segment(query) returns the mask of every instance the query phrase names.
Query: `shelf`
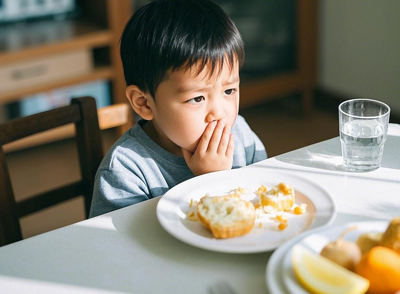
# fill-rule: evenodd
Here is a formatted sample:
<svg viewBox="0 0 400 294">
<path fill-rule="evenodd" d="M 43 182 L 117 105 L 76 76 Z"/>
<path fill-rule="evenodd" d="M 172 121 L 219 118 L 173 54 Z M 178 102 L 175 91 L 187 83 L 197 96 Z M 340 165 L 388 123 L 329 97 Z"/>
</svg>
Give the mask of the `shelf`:
<svg viewBox="0 0 400 294">
<path fill-rule="evenodd" d="M 56 53 L 79 48 L 92 48 L 110 45 L 115 41 L 112 29 L 105 29 L 91 24 L 85 21 L 77 19 L 78 20 L 63 20 L 59 21 L 53 20 L 42 21 L 37 23 L 26 23 L 0 26 L 0 65 L 4 64 Z"/>
<path fill-rule="evenodd" d="M 86 83 L 100 79 L 109 81 L 111 85 L 113 105 L 122 102 L 126 103 L 125 94 L 125 83 L 121 61 L 119 55 L 119 40 L 122 30 L 132 13 L 132 0 L 76 0 L 79 7 L 79 17 L 66 19 L 46 19 L 0 25 L 0 67 L 8 67 L 14 64 L 27 63 L 61 54 L 80 51 L 90 52 L 93 57 L 94 68 L 88 73 L 62 78 L 48 82 L 33 83 L 20 89 L 0 89 L 0 106 L 19 101 L 28 96 L 61 88 Z M 71 134 L 71 128 L 68 127 L 38 138 L 36 144 L 52 141 L 67 137 Z M 117 128 L 117 132 L 120 136 L 122 131 L 133 123 L 132 114 L 125 126 Z"/>
<path fill-rule="evenodd" d="M 274 75 L 260 79 L 243 83 L 240 88 L 240 107 L 247 107 L 252 106 L 265 101 L 277 98 L 284 95 L 289 94 L 296 92 L 301 92 L 303 89 L 303 80 L 298 72 L 291 72 L 283 74 Z"/>
<path fill-rule="evenodd" d="M 9 103 L 15 101 L 21 100 L 21 97 L 41 92 L 49 91 L 55 89 L 88 82 L 100 79 L 113 79 L 115 75 L 114 69 L 111 67 L 104 66 L 106 67 L 98 67 L 92 72 L 88 74 L 76 76 L 75 77 L 52 82 L 44 85 L 39 85 L 32 87 L 21 89 L 14 91 L 1 93 L 0 98 L 0 104 L 4 104 Z"/>
<path fill-rule="evenodd" d="M 306 116 L 311 113 L 312 109 L 313 94 L 316 88 L 317 66 L 318 6 L 318 1 L 310 0 L 293 0 L 296 18 L 294 21 L 295 27 L 295 55 L 296 65 L 294 70 L 290 72 L 278 74 L 266 75 L 260 78 L 255 78 L 242 83 L 240 91 L 241 102 L 241 107 L 246 107 L 255 105 L 262 102 L 282 97 L 291 94 L 301 94 L 303 99 L 303 112 Z"/>
</svg>

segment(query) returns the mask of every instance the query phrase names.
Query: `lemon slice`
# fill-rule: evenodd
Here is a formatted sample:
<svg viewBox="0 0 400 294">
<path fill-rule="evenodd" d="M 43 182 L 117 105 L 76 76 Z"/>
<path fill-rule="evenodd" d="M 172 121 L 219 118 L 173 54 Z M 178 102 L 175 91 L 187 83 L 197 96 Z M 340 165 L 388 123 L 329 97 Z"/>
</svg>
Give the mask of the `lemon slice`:
<svg viewBox="0 0 400 294">
<path fill-rule="evenodd" d="M 309 291 L 313 293 L 330 294 L 354 294 L 365 293 L 369 287 L 369 281 L 366 279 L 342 267 L 326 258 L 312 252 L 300 245 L 296 245 L 293 249 L 292 256 L 292 261 L 293 269 L 300 283 Z"/>
</svg>

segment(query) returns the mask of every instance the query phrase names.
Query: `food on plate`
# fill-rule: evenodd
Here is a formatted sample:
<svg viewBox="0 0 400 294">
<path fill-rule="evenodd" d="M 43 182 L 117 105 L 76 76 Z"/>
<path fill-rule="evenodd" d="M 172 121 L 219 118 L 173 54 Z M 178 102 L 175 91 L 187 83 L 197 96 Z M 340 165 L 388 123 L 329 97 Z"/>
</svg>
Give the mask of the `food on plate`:
<svg viewBox="0 0 400 294">
<path fill-rule="evenodd" d="M 270 189 L 263 192 L 260 186 L 258 190 L 258 194 L 260 195 L 260 200 L 261 204 L 264 208 L 264 210 L 278 211 L 290 211 L 295 202 L 295 194 L 294 190 L 292 186 L 285 183 L 280 183 Z"/>
<path fill-rule="evenodd" d="M 277 218 L 275 219 L 279 222 L 278 226 L 278 229 L 281 231 L 285 230 L 288 226 L 288 221 L 287 217 L 284 213 L 281 213 L 277 214 L 275 218 Z"/>
<path fill-rule="evenodd" d="M 282 231 L 283 230 L 285 230 L 288 226 L 287 222 L 280 222 L 278 226 L 278 229 Z"/>
<path fill-rule="evenodd" d="M 194 221 L 198 221 L 198 218 L 196 213 L 194 213 L 196 212 L 192 210 L 188 212 L 186 216 L 187 218 L 188 219 Z"/>
<path fill-rule="evenodd" d="M 387 228 L 384 232 L 365 232 L 360 234 L 357 239 L 356 243 L 344 241 L 343 238 L 349 231 L 356 229 L 356 227 L 347 228 L 339 237 L 336 241 L 330 242 L 323 248 L 318 256 L 335 264 L 341 269 L 362 278 L 370 284 L 366 287 L 364 291 L 369 294 L 400 294 L 400 256 L 399 252 L 400 226 L 400 217 L 395 217 L 389 224 Z M 296 258 L 292 255 L 292 262 L 293 268 L 299 281 L 305 288 L 314 293 L 331 293 L 327 287 L 328 282 L 339 277 L 337 273 L 329 268 L 328 264 L 317 261 L 315 256 L 313 262 L 307 261 L 310 256 L 299 260 L 297 265 L 294 264 Z M 355 292 L 348 292 L 341 289 L 334 293 L 365 293 L 359 289 Z M 300 255 L 307 251 L 305 248 L 300 248 Z M 305 253 L 309 255 L 313 252 L 309 251 Z M 349 267 L 347 260 L 351 261 Z M 362 257 L 358 259 L 359 253 Z M 331 282 L 338 285 L 337 282 Z M 308 276 L 309 279 L 305 281 Z"/>
<path fill-rule="evenodd" d="M 304 203 L 295 207 L 294 208 L 293 210 L 294 214 L 300 215 L 305 213 L 307 208 L 307 204 Z"/>
<path fill-rule="evenodd" d="M 392 219 L 387 228 L 385 232 L 383 233 L 381 241 L 381 245 L 389 248 L 395 251 L 399 254 L 400 254 L 400 217 L 395 217 L 397 218 Z"/>
<path fill-rule="evenodd" d="M 337 240 L 330 242 L 323 247 L 320 253 L 320 255 L 328 259 L 349 270 L 354 271 L 355 265 L 360 261 L 361 257 L 361 251 L 357 244 L 351 241 L 343 240 L 344 236 L 349 232 L 356 229 L 356 227 L 349 227 L 339 236 Z"/>
<path fill-rule="evenodd" d="M 189 207 L 193 207 L 197 205 L 197 201 L 196 201 L 192 199 L 191 198 L 189 205 Z"/>
<path fill-rule="evenodd" d="M 211 231 L 214 237 L 223 239 L 237 237 L 244 235 L 250 232 L 254 226 L 255 222 L 256 214 L 254 206 L 251 202 L 246 201 L 242 199 L 237 195 L 227 195 L 223 196 L 204 196 L 196 206 L 196 210 L 198 218 L 203 225 Z"/>
<path fill-rule="evenodd" d="M 359 247 L 361 251 L 362 255 L 366 253 L 374 247 L 379 245 L 381 241 L 383 233 L 381 232 L 369 232 L 361 234 L 358 238 L 357 237 L 356 243 Z"/>
<path fill-rule="evenodd" d="M 260 195 L 258 194 L 265 193 L 267 191 L 267 187 L 266 189 L 265 185 L 261 185 L 258 189 L 256 193 L 256 194 Z"/>
<path fill-rule="evenodd" d="M 357 264 L 355 269 L 356 273 L 364 277 L 370 281 L 370 285 L 368 293 L 375 294 L 379 293 L 382 294 L 391 294 L 400 291 L 400 255 L 393 250 L 382 246 L 375 246 L 362 257 L 361 261 Z"/>
<path fill-rule="evenodd" d="M 277 214 L 275 218 L 277 218 L 275 219 L 281 223 L 287 223 L 288 221 L 287 216 L 285 214 L 281 213 L 279 214 Z"/>
<path fill-rule="evenodd" d="M 258 189 L 254 191 L 244 187 L 240 187 L 230 190 L 228 195 L 218 196 L 211 196 L 207 193 L 199 203 L 191 198 L 189 205 L 190 210 L 186 214 L 186 219 L 194 221 L 198 220 L 206 226 L 213 234 L 217 238 L 230 238 L 240 236 L 248 233 L 255 225 L 257 219 L 257 228 L 263 228 L 265 219 L 263 220 L 264 215 L 268 215 L 268 221 L 273 220 L 278 221 L 277 229 L 281 231 L 285 230 L 288 226 L 288 219 L 286 213 L 291 212 L 295 215 L 301 215 L 305 213 L 308 205 L 304 204 L 294 205 L 295 201 L 295 193 L 292 186 L 282 182 L 268 190 L 265 185 L 260 185 Z M 234 216 L 230 213 L 223 212 L 228 202 L 223 202 L 222 199 L 236 204 L 241 203 L 241 207 L 246 207 L 246 212 L 252 216 L 245 215 L 252 221 L 246 221 L 242 220 L 240 226 L 232 224 L 226 225 L 227 220 L 234 222 Z M 219 209 L 217 214 L 211 214 L 208 210 L 210 199 L 205 197 L 221 197 L 213 199 L 216 203 L 212 202 L 213 209 Z M 211 217 L 214 224 L 217 220 L 218 225 L 211 226 Z"/>
<path fill-rule="evenodd" d="M 250 190 L 250 189 L 242 187 L 238 187 L 237 190 L 238 193 L 243 194 L 249 194 L 253 192 Z"/>
<path fill-rule="evenodd" d="M 292 257 L 292 263 L 293 269 L 298 280 L 306 289 L 312 293 L 334 294 L 352 294 L 365 293 L 369 286 L 369 281 L 366 279 L 352 272 L 324 257 L 307 249 L 300 245 L 293 246 Z"/>
</svg>

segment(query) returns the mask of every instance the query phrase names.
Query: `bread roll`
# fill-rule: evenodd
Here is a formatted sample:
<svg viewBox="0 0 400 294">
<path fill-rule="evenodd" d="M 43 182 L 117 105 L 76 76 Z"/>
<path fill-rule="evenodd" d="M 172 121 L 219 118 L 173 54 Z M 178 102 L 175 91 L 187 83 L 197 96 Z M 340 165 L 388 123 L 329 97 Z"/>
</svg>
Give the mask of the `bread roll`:
<svg viewBox="0 0 400 294">
<path fill-rule="evenodd" d="M 256 215 L 254 205 L 250 202 L 243 200 L 238 195 L 227 195 L 225 196 L 206 196 L 202 198 L 196 207 L 197 214 L 200 221 L 203 225 L 211 231 L 214 237 L 223 239 L 237 237 L 244 235 L 250 232 L 254 226 Z"/>
</svg>

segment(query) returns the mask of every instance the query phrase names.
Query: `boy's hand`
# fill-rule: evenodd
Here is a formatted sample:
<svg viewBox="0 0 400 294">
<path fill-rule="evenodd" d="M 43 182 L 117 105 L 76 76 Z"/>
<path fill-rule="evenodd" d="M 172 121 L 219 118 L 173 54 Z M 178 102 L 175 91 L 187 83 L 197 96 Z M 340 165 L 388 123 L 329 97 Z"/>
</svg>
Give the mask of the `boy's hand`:
<svg viewBox="0 0 400 294">
<path fill-rule="evenodd" d="M 196 175 L 199 175 L 211 172 L 223 170 L 227 170 L 232 169 L 234 148 L 234 139 L 232 134 L 230 134 L 230 126 L 227 126 L 225 119 L 212 122 L 207 127 L 194 153 L 192 153 L 182 148 L 183 155 L 186 162 L 191 171 Z"/>
</svg>

